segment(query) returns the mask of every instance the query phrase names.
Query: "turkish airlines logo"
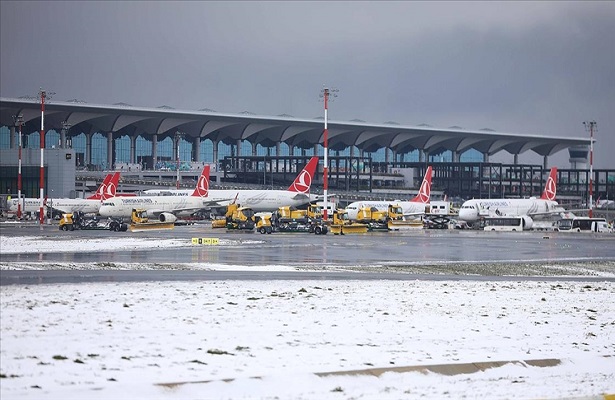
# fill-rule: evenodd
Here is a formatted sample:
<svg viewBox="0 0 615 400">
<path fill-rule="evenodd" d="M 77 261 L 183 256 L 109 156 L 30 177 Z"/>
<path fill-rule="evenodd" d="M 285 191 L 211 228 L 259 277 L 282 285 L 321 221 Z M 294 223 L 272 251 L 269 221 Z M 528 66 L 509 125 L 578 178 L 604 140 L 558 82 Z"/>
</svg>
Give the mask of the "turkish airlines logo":
<svg viewBox="0 0 615 400">
<path fill-rule="evenodd" d="M 309 191 L 311 184 L 312 180 L 312 176 L 311 175 L 308 171 L 304 170 L 301 173 L 293 183 L 293 187 L 294 191 L 302 193 L 306 193 Z"/>
<path fill-rule="evenodd" d="M 545 192 L 547 200 L 554 200 L 556 196 L 556 184 L 553 178 L 550 176 L 547 181 L 545 188 Z"/>
<path fill-rule="evenodd" d="M 197 184 L 196 191 L 197 195 L 201 197 L 206 197 L 208 196 L 209 182 L 206 176 L 201 175 Z"/>
<path fill-rule="evenodd" d="M 116 194 L 116 188 L 115 184 L 111 183 L 109 183 L 104 190 L 106 191 L 106 195 L 101 197 L 103 197 L 105 199 L 111 198 L 115 196 Z"/>
<path fill-rule="evenodd" d="M 423 203 L 428 203 L 430 198 L 430 183 L 426 180 L 428 179 L 424 179 L 419 190 L 418 197 L 419 201 Z"/>
<path fill-rule="evenodd" d="M 98 189 L 96 195 L 99 197 L 103 197 L 104 192 L 106 185 L 102 184 Z"/>
</svg>

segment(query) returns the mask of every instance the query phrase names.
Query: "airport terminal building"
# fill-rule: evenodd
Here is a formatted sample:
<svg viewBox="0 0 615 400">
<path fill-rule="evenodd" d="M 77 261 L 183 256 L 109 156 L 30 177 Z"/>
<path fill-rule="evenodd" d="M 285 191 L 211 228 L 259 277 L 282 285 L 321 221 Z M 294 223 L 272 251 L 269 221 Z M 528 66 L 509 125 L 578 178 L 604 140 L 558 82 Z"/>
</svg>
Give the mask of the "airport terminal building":
<svg viewBox="0 0 615 400">
<path fill-rule="evenodd" d="M 80 197 L 80 189 L 74 181 L 103 179 L 104 171 L 119 170 L 125 179 L 152 180 L 174 183 L 179 169 L 180 180 L 188 184 L 197 177 L 204 162 L 212 165 L 212 180 L 218 184 L 257 184 L 285 188 L 311 156 L 324 154 L 324 118 L 300 119 L 289 115 L 260 116 L 249 113 L 228 114 L 206 109 L 195 111 L 174 109 L 170 107 L 146 108 L 120 103 L 112 105 L 92 105 L 77 101 L 52 101 L 46 101 L 44 116 L 45 144 L 44 160 L 46 192 L 58 197 Z M 548 157 L 567 148 L 570 154 L 571 168 L 558 171 L 559 195 L 583 199 L 587 197 L 589 177 L 587 167 L 590 138 L 569 138 L 495 132 L 491 130 L 467 130 L 457 127 L 442 129 L 426 126 L 404 126 L 393 122 L 374 124 L 354 121 L 328 121 L 329 189 L 339 192 L 359 192 L 400 191 L 418 188 L 428 163 L 434 167 L 433 190 L 454 197 L 523 197 L 540 195 L 549 168 Z M 0 98 L 0 195 L 15 195 L 17 191 L 18 150 L 21 136 L 23 192 L 28 197 L 38 197 L 40 160 L 41 103 L 36 99 Z M 613 198 L 615 194 L 615 170 L 594 170 L 594 197 Z M 492 163 L 489 158 L 502 150 L 514 156 L 513 164 Z M 518 164 L 518 156 L 528 151 L 537 154 L 538 164 Z M 317 191 L 322 189 L 322 163 L 315 183 Z"/>
</svg>

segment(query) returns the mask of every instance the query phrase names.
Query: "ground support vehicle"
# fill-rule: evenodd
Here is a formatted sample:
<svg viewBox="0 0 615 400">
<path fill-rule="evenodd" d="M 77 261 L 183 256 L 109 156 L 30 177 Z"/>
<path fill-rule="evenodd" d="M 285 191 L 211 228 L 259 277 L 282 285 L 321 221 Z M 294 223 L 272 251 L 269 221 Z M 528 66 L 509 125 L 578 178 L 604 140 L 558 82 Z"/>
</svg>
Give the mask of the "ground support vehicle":
<svg viewBox="0 0 615 400">
<path fill-rule="evenodd" d="M 375 207 L 364 207 L 359 210 L 357 216 L 357 222 L 359 223 L 366 224 L 368 231 L 385 231 L 415 229 L 419 229 L 423 227 L 422 220 L 410 221 L 404 218 L 401 206 L 394 204 L 389 204 L 387 211 L 379 210 Z"/>
<path fill-rule="evenodd" d="M 289 210 L 289 207 L 282 207 L 277 212 L 269 213 L 256 214 L 256 230 L 260 233 L 286 232 L 293 233 L 312 233 L 318 235 L 328 233 L 328 226 L 323 222 L 319 212 L 315 213 L 309 210 Z M 313 215 L 313 218 L 307 215 Z"/>
<path fill-rule="evenodd" d="M 73 213 L 68 213 L 62 214 L 62 217 L 59 221 L 59 229 L 65 231 L 72 231 L 76 229 L 83 230 L 109 230 L 117 232 L 123 231 L 127 231 L 128 225 L 119 219 L 111 218 L 100 220 L 96 217 L 90 218 L 85 217 L 82 212 L 77 212 Z"/>
<path fill-rule="evenodd" d="M 573 218 L 566 218 L 558 220 L 555 224 L 554 229 L 555 231 L 568 232 L 610 232 L 611 230 L 605 218 L 575 217 Z"/>
<path fill-rule="evenodd" d="M 223 219 L 216 219 L 212 220 L 212 228 L 226 228 L 227 232 L 254 232 L 254 228 L 256 227 L 256 219 L 254 211 L 248 207 L 241 207 L 239 204 L 233 203 L 228 205 Z"/>
<path fill-rule="evenodd" d="M 348 217 L 348 213 L 344 210 L 339 209 L 334 211 L 333 216 L 333 222 L 330 226 L 330 231 L 335 235 L 339 235 L 361 233 L 365 233 L 369 230 L 366 224 L 351 221 Z"/>
<path fill-rule="evenodd" d="M 150 219 L 146 209 L 132 209 L 131 222 L 129 228 L 132 232 L 136 232 L 149 230 L 174 229 L 176 218 L 173 214 L 167 213 L 160 213 L 159 218 L 157 219 Z"/>
</svg>

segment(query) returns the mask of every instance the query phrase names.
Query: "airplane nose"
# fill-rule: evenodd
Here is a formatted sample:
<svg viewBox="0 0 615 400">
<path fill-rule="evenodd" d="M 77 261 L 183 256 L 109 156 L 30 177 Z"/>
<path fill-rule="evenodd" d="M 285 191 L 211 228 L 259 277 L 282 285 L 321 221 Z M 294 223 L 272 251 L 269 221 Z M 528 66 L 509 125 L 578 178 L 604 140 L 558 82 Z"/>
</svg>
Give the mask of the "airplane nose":
<svg viewBox="0 0 615 400">
<path fill-rule="evenodd" d="M 472 221 L 476 219 L 476 216 L 472 209 L 461 209 L 459 212 L 459 218 L 465 221 Z"/>
</svg>

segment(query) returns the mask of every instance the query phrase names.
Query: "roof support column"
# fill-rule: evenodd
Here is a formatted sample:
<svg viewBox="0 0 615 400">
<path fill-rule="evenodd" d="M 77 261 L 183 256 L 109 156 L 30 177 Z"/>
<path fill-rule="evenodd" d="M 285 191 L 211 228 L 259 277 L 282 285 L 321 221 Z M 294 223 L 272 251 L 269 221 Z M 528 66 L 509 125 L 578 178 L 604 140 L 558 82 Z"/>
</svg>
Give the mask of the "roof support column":
<svg viewBox="0 0 615 400">
<path fill-rule="evenodd" d="M 85 158 L 84 162 L 86 166 L 89 166 L 92 162 L 91 156 L 92 152 L 92 133 L 85 133 L 86 138 L 85 153 L 84 158 Z"/>
<path fill-rule="evenodd" d="M 192 160 L 196 162 L 200 162 L 201 160 L 200 154 L 201 142 L 200 136 L 196 136 L 198 137 L 194 138 L 194 142 L 192 148 Z"/>
<path fill-rule="evenodd" d="M 252 156 L 257 156 L 257 145 L 256 143 L 252 143 L 251 146 L 252 152 Z"/>
<path fill-rule="evenodd" d="M 318 154 L 318 148 L 319 144 L 314 144 L 313 150 L 314 154 L 314 156 L 317 156 Z"/>
<path fill-rule="evenodd" d="M 178 132 L 177 131 L 173 139 L 173 148 L 171 158 L 172 161 L 175 162 L 177 161 L 177 157 L 180 139 L 180 136 Z"/>
<path fill-rule="evenodd" d="M 419 149 L 419 162 L 423 163 L 424 162 L 425 162 L 427 156 L 425 151 L 421 149 Z"/>
<path fill-rule="evenodd" d="M 518 156 L 519 156 L 518 154 L 514 154 L 513 157 L 513 163 L 514 165 L 518 165 Z"/>
<path fill-rule="evenodd" d="M 355 154 L 355 146 L 353 145 L 350 146 L 350 150 L 349 155 L 350 153 L 350 158 L 353 158 Z"/>
<path fill-rule="evenodd" d="M 16 148 L 16 142 L 15 138 L 16 132 L 15 125 L 11 126 L 10 125 L 9 148 L 12 149 Z M 16 118 L 18 117 L 13 117 Z"/>
<path fill-rule="evenodd" d="M 548 169 L 548 157 L 546 154 L 543 158 L 543 167 L 545 170 Z"/>
<path fill-rule="evenodd" d="M 133 164 L 136 162 L 136 140 L 137 136 L 135 135 L 131 135 L 133 136 L 129 136 L 130 140 L 130 163 Z"/>
<path fill-rule="evenodd" d="M 152 137 L 152 160 L 154 168 L 155 169 L 156 169 L 156 165 L 158 161 L 158 136 L 159 135 L 155 134 Z"/>
<path fill-rule="evenodd" d="M 212 148 L 213 152 L 212 157 L 214 165 L 216 166 L 215 169 L 217 172 L 217 168 L 219 161 L 218 148 L 219 142 L 216 140 L 212 140 Z"/>
<path fill-rule="evenodd" d="M 459 152 L 455 150 L 456 151 L 452 151 L 452 162 L 457 163 L 459 163 L 460 157 L 460 156 Z"/>
<path fill-rule="evenodd" d="M 487 163 L 490 162 L 489 158 L 489 154 L 490 153 L 487 152 L 483 153 L 483 162 Z"/>
<path fill-rule="evenodd" d="M 107 133 L 107 168 L 108 170 L 112 170 L 114 169 L 113 160 L 114 159 L 113 154 L 113 131 L 112 133 L 111 131 Z"/>
<path fill-rule="evenodd" d="M 386 147 L 384 147 L 385 163 L 388 168 L 389 160 L 389 149 Z"/>
<path fill-rule="evenodd" d="M 276 146 L 276 157 L 280 157 L 281 147 L 281 143 L 279 142 L 277 142 L 275 148 Z"/>
<path fill-rule="evenodd" d="M 289 149 L 289 156 L 294 156 L 294 146 L 292 145 L 288 145 Z"/>
</svg>

